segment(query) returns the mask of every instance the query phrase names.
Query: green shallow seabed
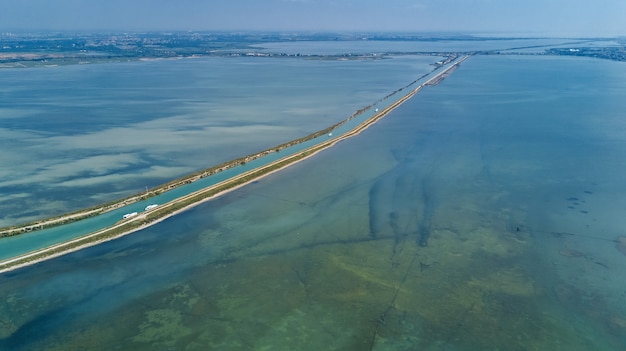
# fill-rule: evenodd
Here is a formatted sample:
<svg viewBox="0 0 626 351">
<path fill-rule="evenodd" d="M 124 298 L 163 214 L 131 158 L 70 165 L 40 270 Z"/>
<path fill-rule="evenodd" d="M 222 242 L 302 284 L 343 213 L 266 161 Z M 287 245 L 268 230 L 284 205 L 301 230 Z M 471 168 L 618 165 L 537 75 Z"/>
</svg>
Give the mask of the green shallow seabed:
<svg viewBox="0 0 626 351">
<path fill-rule="evenodd" d="M 580 74 L 614 78 L 615 65 L 605 65 L 614 75 L 603 76 L 605 64 L 576 61 L 531 61 L 473 57 L 440 86 L 426 90 L 361 135 L 301 163 L 133 235 L 24 270 L 0 285 L 8 294 L 0 304 L 0 340 L 14 340 L 23 349 L 70 350 L 432 350 L 623 350 L 626 342 L 623 277 L 624 257 L 611 241 L 621 228 L 623 158 L 620 107 L 610 120 L 613 105 L 590 102 L 623 95 L 623 78 L 597 84 L 614 88 L 599 90 L 579 88 Z M 585 118 L 570 118 L 576 110 L 589 111 Z M 572 78 L 570 82 L 557 80 L 548 73 Z M 546 91 L 536 92 L 544 75 Z"/>
<path fill-rule="evenodd" d="M 532 239 L 528 234 L 498 229 L 504 227 L 499 215 L 477 218 L 473 208 L 442 208 L 434 220 L 430 246 L 421 248 L 408 235 L 397 242 L 387 234 L 375 240 L 360 235 L 358 230 L 344 226 L 327 233 L 353 242 L 316 245 L 307 240 L 306 227 L 298 237 L 301 242 L 285 244 L 279 238 L 240 250 L 236 249 L 221 261 L 197 270 L 186 280 L 121 307 L 103 319 L 114 323 L 77 326 L 59 346 L 47 345 L 49 350 L 99 348 L 106 344 L 110 349 L 233 350 L 237 349 L 272 350 L 522 350 L 544 349 L 563 350 L 612 349 L 614 340 L 602 330 L 582 330 L 574 323 L 577 315 L 599 320 L 606 311 L 601 301 L 580 304 L 572 287 L 563 282 L 556 285 L 556 291 L 547 290 L 545 283 L 534 279 L 540 269 L 531 248 Z M 280 247 L 292 245 L 311 247 L 281 251 Z M 265 250 L 280 252 L 272 254 L 257 254 Z M 208 231 L 204 235 L 214 239 L 215 233 Z M 562 305 L 547 312 L 555 302 Z"/>
</svg>

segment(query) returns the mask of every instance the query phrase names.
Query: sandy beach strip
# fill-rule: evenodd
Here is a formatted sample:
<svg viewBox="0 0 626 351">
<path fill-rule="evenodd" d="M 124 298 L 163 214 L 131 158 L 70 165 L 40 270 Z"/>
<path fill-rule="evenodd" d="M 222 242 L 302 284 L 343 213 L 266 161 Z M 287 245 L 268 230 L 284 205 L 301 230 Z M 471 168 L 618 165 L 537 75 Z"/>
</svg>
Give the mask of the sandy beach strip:
<svg viewBox="0 0 626 351">
<path fill-rule="evenodd" d="M 38 263 L 125 236 L 144 229 L 201 204 L 240 188 L 311 157 L 343 140 L 356 136 L 411 98 L 425 86 L 430 85 L 434 82 L 438 83 L 448 73 L 469 57 L 465 56 L 432 77 L 390 105 L 343 135 L 327 140 L 296 153 L 248 171 L 208 187 L 186 195 L 161 205 L 156 209 L 166 212 L 153 219 L 149 219 L 151 212 L 145 212 L 111 226 L 81 237 L 11 258 L 0 262 L 0 274 Z M 192 200 L 191 202 L 180 208 L 172 209 L 178 203 Z M 125 226 L 131 227 L 113 235 L 109 233 Z"/>
</svg>

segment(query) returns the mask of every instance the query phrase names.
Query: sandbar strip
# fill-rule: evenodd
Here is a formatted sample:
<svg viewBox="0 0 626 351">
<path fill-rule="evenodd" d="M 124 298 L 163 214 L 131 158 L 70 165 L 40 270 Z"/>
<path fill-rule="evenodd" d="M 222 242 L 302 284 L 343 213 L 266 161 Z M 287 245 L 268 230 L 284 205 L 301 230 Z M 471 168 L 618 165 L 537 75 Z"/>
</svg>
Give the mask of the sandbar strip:
<svg viewBox="0 0 626 351">
<path fill-rule="evenodd" d="M 356 136 L 411 98 L 425 86 L 437 84 L 462 62 L 470 56 L 466 56 L 461 58 L 387 107 L 365 121 L 350 131 L 339 136 L 320 143 L 301 151 L 238 175 L 219 183 L 181 197 L 161 205 L 155 210 L 142 213 L 137 216 L 119 222 L 114 225 L 69 241 L 57 244 L 9 259 L 0 262 L 0 273 L 6 272 L 41 262 L 121 237 L 146 228 L 217 197 L 245 186 L 257 180 L 279 171 L 289 166 L 307 159 L 343 140 Z"/>
</svg>

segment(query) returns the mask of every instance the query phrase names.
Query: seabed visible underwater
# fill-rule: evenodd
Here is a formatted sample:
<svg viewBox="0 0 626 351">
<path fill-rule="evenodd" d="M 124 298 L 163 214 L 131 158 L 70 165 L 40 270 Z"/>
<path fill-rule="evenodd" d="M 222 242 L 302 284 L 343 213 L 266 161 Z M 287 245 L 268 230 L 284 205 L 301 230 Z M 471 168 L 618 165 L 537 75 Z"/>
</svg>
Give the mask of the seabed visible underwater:
<svg viewBox="0 0 626 351">
<path fill-rule="evenodd" d="M 4 298 L 0 304 L 0 345 L 2 349 L 89 350 L 471 350 L 624 350 L 626 346 L 626 258 L 615 241 L 623 227 L 623 142 L 626 136 L 618 133 L 620 122 L 613 110 L 586 104 L 604 94 L 623 96 L 625 89 L 604 81 L 605 91 L 576 90 L 573 81 L 554 81 L 536 66 L 554 70 L 554 74 L 579 72 L 578 61 L 484 58 L 474 57 L 437 87 L 430 87 L 364 133 L 306 161 L 135 234 L 0 277 Z M 603 120 L 613 132 L 596 131 Z M 581 118 L 566 116 L 575 109 Z M 528 89 L 541 83 L 544 90 Z"/>
</svg>

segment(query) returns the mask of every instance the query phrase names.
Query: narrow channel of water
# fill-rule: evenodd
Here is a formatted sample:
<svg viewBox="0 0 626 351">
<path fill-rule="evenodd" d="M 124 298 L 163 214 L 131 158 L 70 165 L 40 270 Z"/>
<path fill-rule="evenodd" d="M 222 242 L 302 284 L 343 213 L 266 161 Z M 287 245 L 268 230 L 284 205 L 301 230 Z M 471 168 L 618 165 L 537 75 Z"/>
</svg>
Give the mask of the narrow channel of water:
<svg viewBox="0 0 626 351">
<path fill-rule="evenodd" d="M 145 200 L 137 202 L 103 214 L 65 225 L 45 229 L 11 237 L 0 239 L 0 260 L 7 259 L 28 253 L 89 234 L 112 225 L 121 220 L 124 214 L 136 212 L 143 212 L 147 205 L 163 204 L 202 189 L 219 183 L 261 166 L 268 164 L 284 157 L 292 155 L 332 138 L 337 138 L 347 133 L 389 106 L 412 90 L 456 62 L 454 61 L 417 79 L 406 87 L 397 87 L 402 89 L 379 101 L 372 102 L 371 107 L 334 129 L 329 135 L 325 134 L 307 141 L 293 145 L 278 152 L 273 152 L 246 163 L 198 180 L 192 183 L 181 186 Z"/>
<path fill-rule="evenodd" d="M 626 129 L 623 114 L 626 109 L 626 67 L 620 62 L 560 57 L 493 56 L 474 56 L 440 85 L 423 91 L 363 133 L 298 164 L 128 236 L 2 275 L 0 310 L 0 350 L 235 350 L 512 350 L 623 351 L 626 344 L 626 306 L 624 302 L 626 257 L 613 240 L 624 235 Z"/>
</svg>

